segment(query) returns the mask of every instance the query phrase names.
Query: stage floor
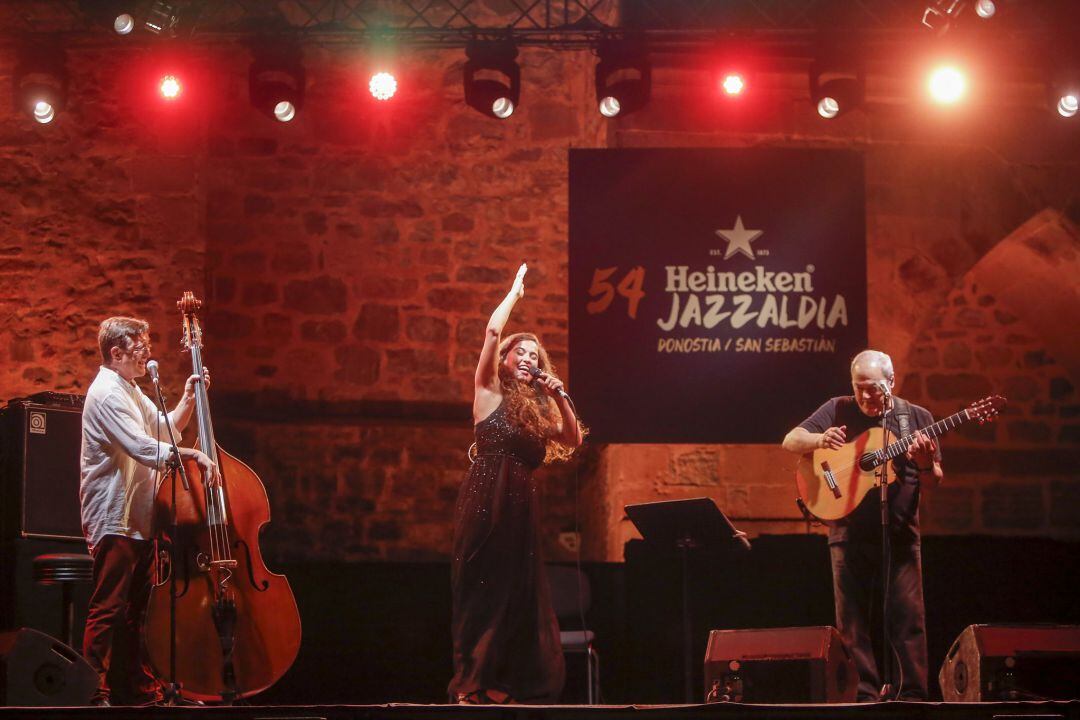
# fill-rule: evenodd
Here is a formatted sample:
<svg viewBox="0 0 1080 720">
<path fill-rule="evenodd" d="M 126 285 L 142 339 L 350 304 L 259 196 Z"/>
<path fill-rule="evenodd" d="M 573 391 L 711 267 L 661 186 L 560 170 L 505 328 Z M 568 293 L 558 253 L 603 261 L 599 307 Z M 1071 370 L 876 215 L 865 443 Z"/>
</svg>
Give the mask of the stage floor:
<svg viewBox="0 0 1080 720">
<path fill-rule="evenodd" d="M 122 720 L 148 717 L 190 720 L 196 715 L 215 718 L 233 718 L 251 720 L 404 720 L 412 718 L 427 720 L 511 719 L 518 720 L 661 720 L 667 718 L 686 720 L 724 718 L 728 719 L 767 720 L 1000 720 L 1026 718 L 1045 720 L 1080 720 L 1080 700 L 976 703 L 929 703 L 897 702 L 851 705 L 757 705 L 726 703 L 703 705 L 647 705 L 475 706 L 410 704 L 273 706 L 114 708 L 75 707 L 61 708 L 0 708 L 0 718 L 55 720 L 65 718 Z"/>
</svg>

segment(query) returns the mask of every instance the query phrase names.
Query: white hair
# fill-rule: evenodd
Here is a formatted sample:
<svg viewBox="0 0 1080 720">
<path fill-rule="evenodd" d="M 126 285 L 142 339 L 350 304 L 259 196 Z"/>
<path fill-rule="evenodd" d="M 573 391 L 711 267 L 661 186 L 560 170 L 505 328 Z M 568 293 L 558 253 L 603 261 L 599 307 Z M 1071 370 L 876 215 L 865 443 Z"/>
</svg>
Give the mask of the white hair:
<svg viewBox="0 0 1080 720">
<path fill-rule="evenodd" d="M 857 366 L 864 365 L 870 367 L 880 367 L 884 376 L 890 383 L 894 381 L 894 370 L 892 361 L 889 355 L 878 350 L 867 349 L 857 354 L 853 359 L 851 365 L 851 372 L 854 376 Z"/>
</svg>

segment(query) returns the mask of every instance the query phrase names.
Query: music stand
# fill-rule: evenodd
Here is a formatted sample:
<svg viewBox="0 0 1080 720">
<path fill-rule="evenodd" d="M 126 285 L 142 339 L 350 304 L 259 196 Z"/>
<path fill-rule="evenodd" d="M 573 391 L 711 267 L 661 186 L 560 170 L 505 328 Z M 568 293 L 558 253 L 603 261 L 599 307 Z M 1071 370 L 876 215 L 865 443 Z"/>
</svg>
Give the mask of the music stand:
<svg viewBox="0 0 1080 720">
<path fill-rule="evenodd" d="M 745 533 L 738 531 L 711 498 L 703 497 L 628 505 L 624 507 L 626 514 L 641 534 L 646 542 L 660 548 L 677 549 L 681 557 L 684 688 L 684 701 L 693 704 L 692 673 L 692 633 L 689 597 L 689 554 L 692 549 L 718 548 L 738 542 L 747 550 L 751 548 Z"/>
</svg>

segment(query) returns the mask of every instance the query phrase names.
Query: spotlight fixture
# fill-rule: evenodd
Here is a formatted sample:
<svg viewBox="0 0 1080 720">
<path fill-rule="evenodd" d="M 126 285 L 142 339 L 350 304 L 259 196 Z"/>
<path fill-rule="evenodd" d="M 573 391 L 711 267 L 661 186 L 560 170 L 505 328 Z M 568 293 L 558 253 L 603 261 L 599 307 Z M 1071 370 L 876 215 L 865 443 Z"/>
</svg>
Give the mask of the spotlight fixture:
<svg viewBox="0 0 1080 720">
<path fill-rule="evenodd" d="M 464 85 L 465 101 L 469 106 L 490 117 L 501 119 L 509 118 L 518 107 L 520 96 L 520 69 L 516 61 L 517 49 L 510 41 L 472 42 L 466 47 L 467 60 L 464 70 Z"/>
<path fill-rule="evenodd" d="M 175 35 L 175 28 L 179 20 L 179 13 L 176 6 L 164 0 L 154 0 L 144 20 L 144 27 L 153 34 Z"/>
<path fill-rule="evenodd" d="M 39 47 L 20 51 L 18 63 L 14 77 L 14 86 L 17 106 L 40 124 L 49 124 L 55 119 L 57 112 L 64 109 L 67 99 L 68 81 L 63 52 L 56 48 Z"/>
<path fill-rule="evenodd" d="M 746 87 L 746 82 L 744 77 L 741 73 L 735 72 L 726 72 L 723 76 L 720 82 L 720 87 L 725 94 L 729 97 L 736 97 L 740 95 Z"/>
<path fill-rule="evenodd" d="M 1053 68 L 1051 76 L 1046 83 L 1048 103 L 1062 118 L 1074 118 L 1078 112 L 1078 99 L 1080 99 L 1080 58 L 1074 59 L 1060 49 L 1050 60 Z"/>
<path fill-rule="evenodd" d="M 928 80 L 928 90 L 933 100 L 939 104 L 948 105 L 956 104 L 966 94 L 966 78 L 960 70 L 952 66 L 941 66 L 934 69 L 931 73 Z"/>
<path fill-rule="evenodd" d="M 975 11 L 978 16 L 984 20 L 992 18 L 996 12 L 996 3 L 992 0 L 977 0 L 975 7 Z"/>
<path fill-rule="evenodd" d="M 922 19 L 922 25 L 940 35 L 947 32 L 969 3 L 969 0 L 933 0 L 925 6 Z M 976 15 L 983 20 L 988 20 L 996 14 L 997 6 L 995 0 L 975 0 L 973 4 Z"/>
<path fill-rule="evenodd" d="M 161 77 L 159 84 L 159 89 L 163 98 L 169 101 L 177 99 L 183 93 L 183 86 L 177 76 L 172 74 L 167 74 Z"/>
<path fill-rule="evenodd" d="M 643 107 L 648 101 L 651 95 L 651 68 L 642 48 L 614 44 L 600 47 L 598 53 L 600 59 L 595 69 L 595 89 L 599 112 L 605 117 L 610 118 L 631 113 Z"/>
<path fill-rule="evenodd" d="M 284 123 L 292 121 L 303 106 L 306 83 L 306 73 L 301 61 L 300 48 L 290 46 L 284 49 L 273 50 L 260 48 L 255 51 L 255 58 L 249 69 L 249 100 L 256 109 L 271 119 Z"/>
<path fill-rule="evenodd" d="M 368 87 L 370 93 L 376 100 L 383 101 L 391 99 L 396 93 L 398 88 L 398 84 L 394 75 L 388 72 L 381 71 L 372 75 L 369 82 Z"/>
<path fill-rule="evenodd" d="M 865 75 L 861 70 L 843 74 L 827 71 L 823 64 L 815 63 L 811 68 L 809 74 L 810 96 L 818 114 L 825 119 L 832 119 L 850 111 L 863 103 L 865 95 Z"/>
<path fill-rule="evenodd" d="M 125 13 L 120 13 L 114 20 L 113 26 L 114 30 L 117 34 L 124 35 L 130 34 L 134 28 L 135 22 L 134 18 L 131 14 Z"/>
<path fill-rule="evenodd" d="M 134 30 L 136 23 L 134 15 L 135 11 L 135 0 L 79 0 L 78 5 L 79 11 L 95 25 L 110 28 L 118 35 L 128 35 Z"/>
<path fill-rule="evenodd" d="M 1080 81 L 1070 80 L 1070 75 L 1077 78 L 1080 74 L 1064 72 L 1059 74 L 1065 76 L 1047 84 L 1049 100 L 1050 104 L 1062 118 L 1072 118 L 1078 114 L 1078 98 L 1080 98 Z"/>
<path fill-rule="evenodd" d="M 1071 93 L 1060 96 L 1056 107 L 1057 111 L 1062 117 L 1069 118 L 1074 117 L 1078 111 L 1078 98 L 1076 94 Z"/>
</svg>

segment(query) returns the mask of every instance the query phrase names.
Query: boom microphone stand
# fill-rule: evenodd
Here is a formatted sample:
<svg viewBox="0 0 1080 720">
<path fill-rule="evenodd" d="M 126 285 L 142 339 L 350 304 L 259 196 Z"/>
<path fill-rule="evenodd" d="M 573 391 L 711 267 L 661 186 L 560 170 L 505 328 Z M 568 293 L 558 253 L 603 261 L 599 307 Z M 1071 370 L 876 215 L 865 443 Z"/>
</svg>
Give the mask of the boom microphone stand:
<svg viewBox="0 0 1080 720">
<path fill-rule="evenodd" d="M 190 491 L 190 486 L 184 465 L 180 458 L 180 452 L 172 428 L 163 394 L 160 386 L 156 363 L 151 374 L 160 410 L 165 419 L 165 423 L 173 453 L 167 464 L 168 470 L 167 476 L 172 476 L 171 493 L 171 541 L 169 565 L 170 599 L 169 616 L 170 620 L 169 681 L 164 691 L 164 702 L 169 705 L 179 704 L 182 698 L 180 685 L 176 680 L 176 575 L 175 560 L 178 555 L 176 550 L 180 543 L 178 530 L 176 486 L 176 475 L 180 476 L 185 491 Z"/>
</svg>

